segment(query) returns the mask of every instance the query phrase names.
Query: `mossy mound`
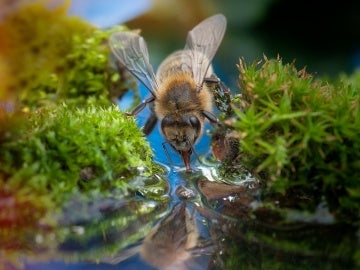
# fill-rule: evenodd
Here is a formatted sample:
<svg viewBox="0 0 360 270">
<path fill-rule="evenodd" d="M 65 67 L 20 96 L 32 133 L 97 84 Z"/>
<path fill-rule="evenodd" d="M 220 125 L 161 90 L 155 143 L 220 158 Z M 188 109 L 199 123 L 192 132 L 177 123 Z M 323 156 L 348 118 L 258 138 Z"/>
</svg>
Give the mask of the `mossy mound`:
<svg viewBox="0 0 360 270">
<path fill-rule="evenodd" d="M 29 115 L 28 122 L 21 136 L 15 140 L 4 143 L 0 149 L 1 169 L 2 179 L 6 179 L 6 186 L 13 190 L 18 190 L 25 186 L 40 195 L 54 196 L 54 201 L 59 202 L 64 201 L 64 194 L 72 193 L 76 189 L 95 189 L 103 191 L 117 188 L 123 188 L 125 183 L 122 179 L 136 174 L 136 167 L 147 167 L 147 173 L 151 174 L 154 168 L 151 162 L 152 152 L 148 144 L 138 128 L 133 118 L 126 117 L 114 106 L 104 108 L 93 106 L 81 109 L 76 109 L 64 104 L 54 109 L 43 109 Z"/>
<path fill-rule="evenodd" d="M 107 41 L 110 34 L 119 31 L 125 30 L 124 26 L 119 26 L 105 30 L 98 29 L 76 17 L 71 17 L 67 15 L 69 0 L 60 5 L 56 5 L 41 0 L 30 3 L 19 4 L 15 10 L 6 14 L 0 24 L 0 72 L 2 80 L 0 88 L 0 100 L 14 100 L 18 106 L 31 108 L 46 105 L 53 102 L 61 102 L 65 99 L 75 99 L 78 104 L 100 103 L 107 104 L 123 94 L 126 89 L 117 71 L 112 68 L 109 63 L 110 52 Z"/>
<path fill-rule="evenodd" d="M 241 162 L 261 176 L 269 191 L 275 191 L 293 199 L 292 206 L 312 211 L 325 198 L 333 214 L 340 218 L 360 220 L 360 138 L 360 111 L 359 78 L 359 72 L 350 77 L 343 76 L 334 83 L 315 78 L 303 70 L 297 70 L 293 64 L 283 64 L 281 59 L 266 59 L 262 62 L 246 65 L 242 60 L 239 65 L 240 77 L 241 98 L 233 100 L 238 102 L 239 109 L 235 109 L 238 120 L 233 123 L 232 127 L 236 132 L 240 142 Z M 303 197 L 296 202 L 296 198 Z"/>
</svg>

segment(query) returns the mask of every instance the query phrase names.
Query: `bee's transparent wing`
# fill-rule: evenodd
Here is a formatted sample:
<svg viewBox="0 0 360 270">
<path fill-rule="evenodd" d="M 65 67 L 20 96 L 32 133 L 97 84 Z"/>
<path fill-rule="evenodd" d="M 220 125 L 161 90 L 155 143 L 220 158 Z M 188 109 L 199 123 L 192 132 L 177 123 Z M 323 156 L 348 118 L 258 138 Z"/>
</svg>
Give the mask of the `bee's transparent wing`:
<svg viewBox="0 0 360 270">
<path fill-rule="evenodd" d="M 121 63 L 127 69 L 140 81 L 141 81 L 152 94 L 155 98 L 158 86 L 152 65 L 151 65 L 149 60 L 149 56 L 146 43 L 144 39 L 139 35 L 133 32 L 119 32 L 112 34 L 109 41 L 110 47 L 113 53 Z"/>
<path fill-rule="evenodd" d="M 222 14 L 218 14 L 210 17 L 206 19 L 193 28 L 188 34 L 185 49 L 191 51 L 192 61 L 192 68 L 194 79 L 198 87 L 200 88 L 202 84 L 207 71 L 214 56 L 219 47 L 224 35 L 226 27 L 226 18 Z"/>
</svg>

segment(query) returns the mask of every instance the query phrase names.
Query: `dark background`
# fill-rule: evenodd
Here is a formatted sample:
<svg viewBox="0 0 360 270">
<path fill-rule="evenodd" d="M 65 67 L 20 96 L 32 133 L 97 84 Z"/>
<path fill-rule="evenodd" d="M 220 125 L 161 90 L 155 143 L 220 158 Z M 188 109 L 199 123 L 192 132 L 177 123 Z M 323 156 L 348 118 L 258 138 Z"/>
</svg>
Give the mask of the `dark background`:
<svg viewBox="0 0 360 270">
<path fill-rule="evenodd" d="M 154 6 L 150 11 L 126 23 L 132 28 L 142 29 L 142 34 L 148 42 L 151 59 L 155 66 L 169 53 L 184 46 L 187 32 L 200 21 L 206 17 L 219 12 L 223 13 L 228 19 L 228 27 L 222 44 L 214 60 L 218 70 L 225 74 L 232 83 L 236 83 L 238 75 L 236 67 L 239 57 L 243 57 L 247 63 L 251 63 L 262 59 L 264 54 L 269 58 L 280 56 L 284 63 L 295 61 L 296 68 L 300 69 L 306 66 L 307 70 L 315 75 L 333 77 L 343 72 L 350 74 L 360 65 L 360 0 L 342 1 L 314 1 L 306 0 L 300 1 L 274 0 L 181 0 L 173 2 L 173 9 L 167 9 L 159 4 Z M 153 2 L 165 2 L 159 0 Z"/>
</svg>

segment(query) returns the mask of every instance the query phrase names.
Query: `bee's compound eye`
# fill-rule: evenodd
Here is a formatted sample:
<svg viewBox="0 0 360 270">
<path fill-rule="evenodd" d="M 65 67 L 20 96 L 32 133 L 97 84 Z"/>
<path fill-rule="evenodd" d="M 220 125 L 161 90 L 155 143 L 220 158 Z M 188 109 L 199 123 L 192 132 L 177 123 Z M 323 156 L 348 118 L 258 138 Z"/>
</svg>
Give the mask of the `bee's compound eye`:
<svg viewBox="0 0 360 270">
<path fill-rule="evenodd" d="M 200 127 L 200 122 L 198 118 L 196 116 L 192 115 L 189 117 L 190 125 L 194 128 L 199 129 Z"/>
<path fill-rule="evenodd" d="M 189 125 L 194 128 L 197 129 L 200 127 L 200 122 L 198 118 L 196 116 L 192 115 L 187 115 L 182 117 L 183 122 L 187 124 L 188 125 Z"/>
<path fill-rule="evenodd" d="M 170 126 L 174 124 L 174 118 L 171 116 L 167 116 L 163 118 L 161 122 L 161 128 L 162 130 L 166 127 Z"/>
</svg>

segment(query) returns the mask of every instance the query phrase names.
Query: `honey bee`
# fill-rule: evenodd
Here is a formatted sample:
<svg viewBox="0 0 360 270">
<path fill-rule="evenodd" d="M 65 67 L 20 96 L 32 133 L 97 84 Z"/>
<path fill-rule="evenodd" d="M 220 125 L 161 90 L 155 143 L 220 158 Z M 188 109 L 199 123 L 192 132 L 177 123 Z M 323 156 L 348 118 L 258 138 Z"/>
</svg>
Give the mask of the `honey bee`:
<svg viewBox="0 0 360 270">
<path fill-rule="evenodd" d="M 218 119 L 212 111 L 212 95 L 207 85 L 215 83 L 221 87 L 225 87 L 214 73 L 211 62 L 223 38 L 226 27 L 226 19 L 221 13 L 205 19 L 188 32 L 185 48 L 169 55 L 160 65 L 155 75 L 154 70 L 150 62 L 146 42 L 141 36 L 133 32 L 119 32 L 112 35 L 109 41 L 110 47 L 117 60 L 137 78 L 149 91 L 151 96 L 140 103 L 130 114 L 134 116 L 144 109 L 147 104 L 152 104 L 151 114 L 144 127 L 144 134 L 149 134 L 153 129 L 157 121 L 160 120 L 160 131 L 165 139 L 181 156 L 187 170 L 191 170 L 190 159 L 195 144 L 203 134 L 204 124 L 206 120 L 213 124 L 218 124 Z"/>
</svg>

